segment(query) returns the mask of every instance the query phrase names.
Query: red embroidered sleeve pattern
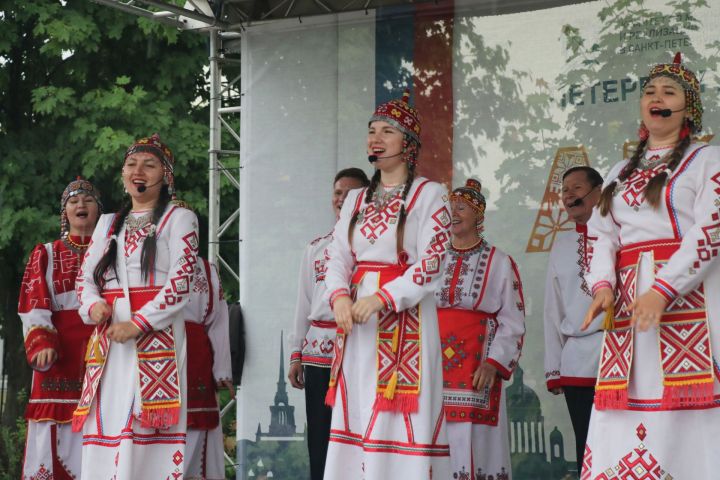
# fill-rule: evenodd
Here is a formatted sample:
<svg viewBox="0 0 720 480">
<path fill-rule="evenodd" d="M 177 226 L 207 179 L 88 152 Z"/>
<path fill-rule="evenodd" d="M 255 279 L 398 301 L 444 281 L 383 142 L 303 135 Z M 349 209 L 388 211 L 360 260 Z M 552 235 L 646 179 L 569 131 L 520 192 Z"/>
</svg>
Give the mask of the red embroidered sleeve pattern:
<svg viewBox="0 0 720 480">
<path fill-rule="evenodd" d="M 392 297 L 388 291 L 381 287 L 376 293 L 376 294 L 380 299 L 383 303 L 385 309 L 390 309 L 394 311 L 397 311 L 396 305 L 392 298 Z"/>
<path fill-rule="evenodd" d="M 44 245 L 37 245 L 31 254 L 24 273 L 20 291 L 18 310 L 19 313 L 27 313 L 35 309 L 51 310 L 51 305 L 50 294 L 45 277 L 48 264 L 48 260 L 47 251 Z"/>
<path fill-rule="evenodd" d="M 59 338 L 56 330 L 43 327 L 32 327 L 26 336 L 24 344 L 26 352 L 26 357 L 29 364 L 31 364 L 35 356 L 42 350 L 50 348 L 57 351 L 59 347 Z"/>
<path fill-rule="evenodd" d="M 75 290 L 78 301 L 82 303 L 81 301 L 82 297 L 81 295 L 84 288 L 84 276 L 83 272 L 85 264 L 86 259 L 87 259 L 93 243 L 92 239 L 91 239 L 81 261 L 76 278 Z M 91 310 L 96 302 L 90 306 L 89 312 Z"/>
<path fill-rule="evenodd" d="M 183 257 L 180 262 L 180 266 L 171 279 L 166 285 L 164 292 L 164 303 L 160 304 L 159 308 L 163 310 L 169 305 L 174 305 L 182 301 L 182 298 L 190 294 L 192 282 L 197 262 L 198 240 L 197 233 L 193 231 L 182 237 L 185 247 L 183 251 Z"/>
<path fill-rule="evenodd" d="M 660 295 L 664 298 L 670 303 L 679 295 L 677 291 L 667 282 L 660 278 L 656 278 L 655 284 L 651 288 Z"/>
<path fill-rule="evenodd" d="M 291 353 L 290 360 L 290 364 L 302 362 L 301 361 L 302 359 L 302 355 L 300 351 L 294 351 Z"/>
<path fill-rule="evenodd" d="M 433 230 L 436 232 L 429 245 L 421 262 L 415 267 L 412 278 L 417 285 L 422 286 L 431 281 L 433 277 L 440 273 L 445 254 L 446 254 L 450 239 L 448 229 L 451 223 L 451 216 L 446 206 L 444 205 L 431 216 L 434 223 Z"/>
<path fill-rule="evenodd" d="M 342 288 L 336 290 L 330 294 L 329 299 L 330 308 L 332 309 L 334 308 L 334 304 L 337 299 L 341 297 L 350 297 L 349 290 L 346 288 Z"/>
<path fill-rule="evenodd" d="M 610 284 L 610 282 L 605 281 L 601 281 L 592 286 L 592 292 L 593 296 L 595 295 L 597 291 L 601 288 L 607 288 L 612 290 L 613 288 L 612 284 Z"/>
</svg>

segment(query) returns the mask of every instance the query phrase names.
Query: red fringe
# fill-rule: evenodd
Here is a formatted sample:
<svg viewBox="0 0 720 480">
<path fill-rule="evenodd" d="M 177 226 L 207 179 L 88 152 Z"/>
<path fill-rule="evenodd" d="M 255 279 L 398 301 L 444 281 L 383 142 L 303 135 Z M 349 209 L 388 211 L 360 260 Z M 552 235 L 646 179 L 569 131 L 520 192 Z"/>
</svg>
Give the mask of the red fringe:
<svg viewBox="0 0 720 480">
<path fill-rule="evenodd" d="M 171 408 L 143 409 L 141 415 L 141 426 L 144 428 L 168 428 L 179 423 L 180 407 L 173 407 Z"/>
<path fill-rule="evenodd" d="M 72 422 L 72 431 L 75 432 L 81 432 L 84 424 L 87 418 L 87 415 L 73 415 Z"/>
<path fill-rule="evenodd" d="M 675 409 L 683 407 L 700 406 L 714 403 L 714 385 L 712 381 L 706 383 L 672 386 L 665 386 L 663 391 L 662 406 L 663 409 Z"/>
<path fill-rule="evenodd" d="M 395 394 L 393 399 L 388 399 L 384 397 L 383 393 L 377 393 L 374 408 L 378 411 L 384 411 L 400 413 L 416 413 L 419 408 L 419 394 Z"/>
<path fill-rule="evenodd" d="M 594 405 L 597 410 L 606 410 L 611 409 L 613 410 L 626 409 L 628 404 L 628 389 L 623 389 L 595 390 Z"/>
<path fill-rule="evenodd" d="M 329 406 L 330 407 L 334 407 L 335 405 L 337 389 L 337 386 L 331 386 L 333 387 L 329 387 L 325 397 L 325 405 Z"/>
</svg>

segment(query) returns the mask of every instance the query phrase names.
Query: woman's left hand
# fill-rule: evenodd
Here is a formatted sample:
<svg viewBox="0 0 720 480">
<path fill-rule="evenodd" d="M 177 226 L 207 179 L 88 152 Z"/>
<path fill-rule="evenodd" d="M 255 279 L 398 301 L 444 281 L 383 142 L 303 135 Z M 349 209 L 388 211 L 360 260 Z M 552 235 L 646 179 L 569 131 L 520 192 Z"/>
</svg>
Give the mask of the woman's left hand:
<svg viewBox="0 0 720 480">
<path fill-rule="evenodd" d="M 116 323 L 109 326 L 106 333 L 108 338 L 112 341 L 119 343 L 123 343 L 131 339 L 135 339 L 141 335 L 141 330 L 133 323 L 129 321 Z"/>
<path fill-rule="evenodd" d="M 366 296 L 359 299 L 352 305 L 352 315 L 354 323 L 365 324 L 372 315 L 380 311 L 384 306 L 382 302 L 374 293 L 373 295 Z"/>
<path fill-rule="evenodd" d="M 494 384 L 497 374 L 497 368 L 491 364 L 484 361 L 476 370 L 473 375 L 472 385 L 478 391 L 486 387 L 491 388 Z"/>
<path fill-rule="evenodd" d="M 636 299 L 630 307 L 632 314 L 630 325 L 635 327 L 640 331 L 647 331 L 650 327 L 657 327 L 668 303 L 666 299 L 651 289 Z"/>
<path fill-rule="evenodd" d="M 223 387 L 227 389 L 230 395 L 231 399 L 235 399 L 235 388 L 232 382 L 232 380 L 226 379 L 218 381 L 217 383 L 217 387 L 219 388 Z"/>
</svg>

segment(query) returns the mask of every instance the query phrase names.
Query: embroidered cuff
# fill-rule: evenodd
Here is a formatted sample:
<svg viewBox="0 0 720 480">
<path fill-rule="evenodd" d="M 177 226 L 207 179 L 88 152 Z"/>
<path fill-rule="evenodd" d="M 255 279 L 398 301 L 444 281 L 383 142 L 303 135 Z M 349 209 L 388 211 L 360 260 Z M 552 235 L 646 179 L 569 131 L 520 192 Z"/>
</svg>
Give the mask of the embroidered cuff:
<svg viewBox="0 0 720 480">
<path fill-rule="evenodd" d="M 607 281 L 600 281 L 595 284 L 594 284 L 592 288 L 592 291 L 593 297 L 597 291 L 601 288 L 608 288 L 612 290 L 613 288 L 611 283 Z"/>
<path fill-rule="evenodd" d="M 491 358 L 486 358 L 486 362 L 494 366 L 498 370 L 498 374 L 505 380 L 509 380 L 512 374 L 512 372 L 495 360 Z"/>
<path fill-rule="evenodd" d="M 341 297 L 350 297 L 349 290 L 346 288 L 340 288 L 331 293 L 329 299 L 330 308 L 332 309 L 334 308 L 334 304 L 337 299 Z"/>
<path fill-rule="evenodd" d="M 391 296 L 388 291 L 382 288 L 375 293 L 383 303 L 385 309 L 390 309 L 396 312 L 396 306 Z"/>
<path fill-rule="evenodd" d="M 131 322 L 140 329 L 141 332 L 146 333 L 152 331 L 152 327 L 145 317 L 138 313 L 137 313 L 132 316 Z"/>
<path fill-rule="evenodd" d="M 301 362 L 302 358 L 302 353 L 299 351 L 295 351 L 291 353 L 290 358 L 290 364 Z"/>
<path fill-rule="evenodd" d="M 678 292 L 668 283 L 660 278 L 656 278 L 655 283 L 650 288 L 667 300 L 668 304 L 675 300 L 676 297 L 678 297 Z"/>
<path fill-rule="evenodd" d="M 32 367 L 34 358 L 41 350 L 51 348 L 57 351 L 59 346 L 59 338 L 56 330 L 47 327 L 39 326 L 35 326 L 30 329 L 25 339 L 24 345 L 25 343 L 26 357 L 28 362 Z"/>
</svg>

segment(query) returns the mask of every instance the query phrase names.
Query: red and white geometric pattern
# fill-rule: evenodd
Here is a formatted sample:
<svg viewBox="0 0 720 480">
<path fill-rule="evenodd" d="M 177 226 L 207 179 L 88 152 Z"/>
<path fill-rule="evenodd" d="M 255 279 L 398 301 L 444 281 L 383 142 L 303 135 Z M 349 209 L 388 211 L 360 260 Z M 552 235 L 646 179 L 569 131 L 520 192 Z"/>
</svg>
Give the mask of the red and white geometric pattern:
<svg viewBox="0 0 720 480">
<path fill-rule="evenodd" d="M 717 256 L 720 245 L 720 216 L 718 212 L 714 212 L 711 217 L 713 223 L 701 228 L 704 238 L 701 238 L 697 241 L 698 245 L 696 250 L 697 254 L 697 259 L 692 266 L 696 269 L 700 268 L 702 262 L 706 262 Z"/>
<path fill-rule="evenodd" d="M 451 216 L 446 206 L 443 206 L 431 216 L 434 223 L 432 231 L 436 232 L 424 254 L 424 256 L 419 266 L 415 267 L 412 277 L 414 283 L 421 286 L 432 281 L 433 277 L 439 274 L 442 266 L 443 261 L 449 245 L 450 237 L 448 230 L 451 223 Z"/>
<path fill-rule="evenodd" d="M 623 182 L 622 187 L 623 192 L 622 197 L 626 204 L 636 210 L 645 202 L 645 189 L 650 180 L 665 169 L 665 164 L 661 163 L 653 168 L 645 170 L 635 169 L 628 179 Z"/>
<path fill-rule="evenodd" d="M 375 203 L 371 203 L 366 206 L 364 210 L 362 221 L 359 229 L 362 235 L 372 244 L 384 234 L 389 228 L 389 224 L 396 224 L 403 202 L 400 196 L 400 191 L 398 194 L 386 204 L 382 210 L 377 209 Z"/>
<path fill-rule="evenodd" d="M 603 472 L 596 476 L 593 480 L 673 480 L 675 477 L 664 470 L 661 466 L 658 461 L 649 451 L 646 446 L 642 443 L 647 435 L 647 431 L 643 424 L 639 424 L 636 430 L 637 435 L 641 443 L 621 458 L 613 467 L 605 469 Z M 591 470 L 591 464 L 588 464 L 587 469 L 583 468 L 583 473 Z M 585 480 L 591 477 L 584 474 L 580 479 Z M 588 459 L 589 451 L 586 446 L 586 454 L 585 459 Z"/>
</svg>

